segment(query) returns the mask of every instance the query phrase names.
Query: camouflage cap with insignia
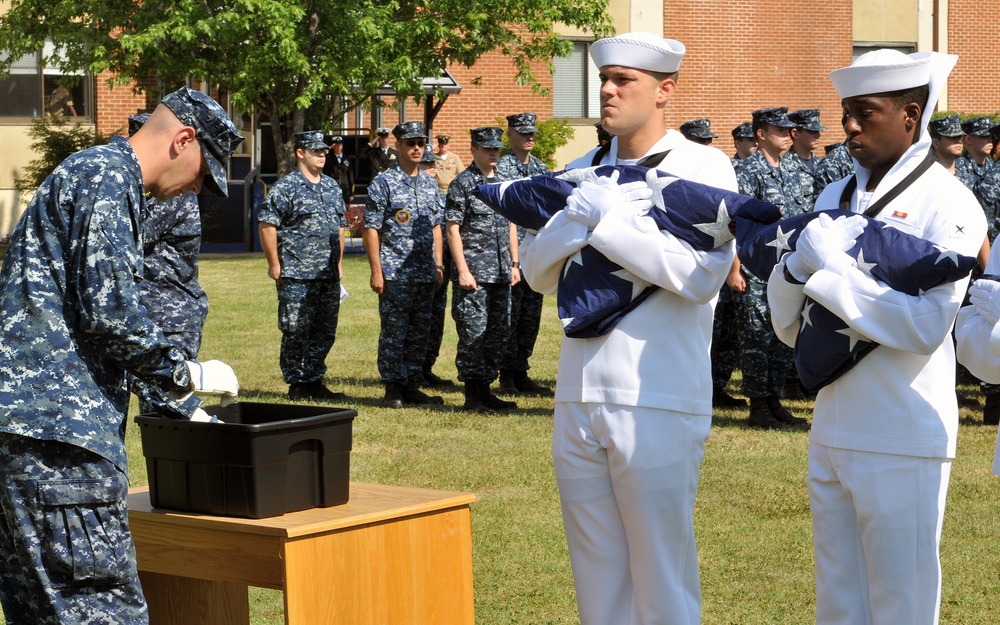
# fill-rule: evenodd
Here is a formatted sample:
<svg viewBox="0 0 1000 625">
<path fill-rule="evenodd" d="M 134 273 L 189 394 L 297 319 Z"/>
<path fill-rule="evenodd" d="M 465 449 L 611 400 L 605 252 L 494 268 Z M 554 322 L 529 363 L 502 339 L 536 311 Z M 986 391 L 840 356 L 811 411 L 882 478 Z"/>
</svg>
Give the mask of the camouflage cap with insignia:
<svg viewBox="0 0 1000 625">
<path fill-rule="evenodd" d="M 959 115 L 953 114 L 933 120 L 929 123 L 928 130 L 932 136 L 939 136 L 952 138 L 965 136 L 966 133 L 962 129 Z"/>
<path fill-rule="evenodd" d="M 498 127 L 481 127 L 470 130 L 472 142 L 483 148 L 499 148 L 503 147 L 502 138 L 503 130 Z"/>
<path fill-rule="evenodd" d="M 537 129 L 535 125 L 537 119 L 535 114 L 530 112 L 516 114 L 507 116 L 508 127 L 522 134 L 532 134 L 537 133 Z"/>
<path fill-rule="evenodd" d="M 162 103 L 186 126 L 194 128 L 207 166 L 211 175 L 205 177 L 204 184 L 214 195 L 228 198 L 228 188 L 226 166 L 231 155 L 244 139 L 220 105 L 208 95 L 187 87 L 183 87 L 164 97 Z"/>
<path fill-rule="evenodd" d="M 426 139 L 427 137 L 423 123 L 416 121 L 411 121 L 398 124 L 393 128 L 392 133 L 396 139 L 400 140 L 421 138 Z"/>
<path fill-rule="evenodd" d="M 707 119 L 696 119 L 681 124 L 679 130 L 686 138 L 707 139 L 717 138 L 718 136 L 711 131 L 711 122 Z"/>
<path fill-rule="evenodd" d="M 435 154 L 431 146 L 429 144 L 425 146 L 423 154 L 419 162 L 424 164 L 428 163 L 435 164 L 441 159 Z"/>
<path fill-rule="evenodd" d="M 773 107 L 769 108 L 759 109 L 752 112 L 753 123 L 765 123 L 773 126 L 785 128 L 793 128 L 796 126 L 794 122 L 790 121 L 787 115 L 787 107 Z"/>
<path fill-rule="evenodd" d="M 752 128 L 752 122 L 744 122 L 735 127 L 731 132 L 733 139 L 754 139 L 755 137 Z"/>
<path fill-rule="evenodd" d="M 129 116 L 128 118 L 129 136 L 132 136 L 147 122 L 151 115 L 150 113 L 141 113 Z"/>
<path fill-rule="evenodd" d="M 788 119 L 795 124 L 796 128 L 802 129 L 813 132 L 820 132 L 827 129 L 820 122 L 820 111 L 816 109 L 802 109 L 788 114 Z"/>
<path fill-rule="evenodd" d="M 968 135 L 979 137 L 990 137 L 991 117 L 979 117 L 966 120 L 961 125 L 962 130 Z"/>
<path fill-rule="evenodd" d="M 330 148 L 325 142 L 323 132 L 319 130 L 310 130 L 297 133 L 293 136 L 295 149 L 301 148 L 309 150 L 326 150 Z"/>
</svg>

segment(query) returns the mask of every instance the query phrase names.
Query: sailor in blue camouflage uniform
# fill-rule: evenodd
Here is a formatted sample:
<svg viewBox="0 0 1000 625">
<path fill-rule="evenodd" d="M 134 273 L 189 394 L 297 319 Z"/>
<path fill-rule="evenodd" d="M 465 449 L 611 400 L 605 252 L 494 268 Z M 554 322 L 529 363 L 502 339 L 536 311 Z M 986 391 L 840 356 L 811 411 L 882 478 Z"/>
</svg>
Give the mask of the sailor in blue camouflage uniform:
<svg viewBox="0 0 1000 625">
<path fill-rule="evenodd" d="M 992 151 L 993 145 L 990 129 L 992 125 L 990 117 L 978 117 L 964 121 L 961 126 L 966 135 L 965 140 L 966 150 L 955 162 L 956 171 L 954 175 L 968 188 L 974 191 L 992 163 L 989 158 Z"/>
<path fill-rule="evenodd" d="M 443 378 L 435 374 L 433 370 L 438 358 L 443 340 L 448 298 L 448 278 L 451 272 L 452 262 L 444 225 L 442 224 L 442 235 L 443 239 L 441 265 L 442 274 L 445 279 L 443 283 L 436 287 L 433 299 L 427 349 L 423 365 L 420 383 L 425 386 L 440 387 L 452 384 L 451 380 Z M 419 163 L 420 170 L 438 180 L 438 166 L 443 163 L 443 159 L 433 151 L 432 147 L 428 144 Z M 438 187 L 439 201 L 443 207 L 446 200 L 445 192 L 441 190 L 439 181 Z"/>
<path fill-rule="evenodd" d="M 398 156 L 397 166 L 376 176 L 368 186 L 363 237 L 371 271 L 370 287 L 379 297 L 380 329 L 377 360 L 380 377 L 385 386 L 385 395 L 381 405 L 390 408 L 402 408 L 404 404 L 443 404 L 442 397 L 425 395 L 418 387 L 428 344 L 435 287 L 443 283 L 441 224 L 444 210 L 436 180 L 419 169 L 419 162 L 425 151 L 427 137 L 423 123 L 414 121 L 397 124 L 392 131 Z"/>
<path fill-rule="evenodd" d="M 143 256 L 143 280 L 140 286 L 140 302 L 153 322 L 161 328 L 166 339 L 175 345 L 188 360 L 195 360 L 200 350 L 203 328 L 208 312 L 208 297 L 198 280 L 198 258 L 201 241 L 201 217 L 197 196 L 190 192 L 164 202 L 151 198 L 146 201 L 147 214 L 144 221 L 142 238 Z M 138 378 L 130 377 L 130 389 L 137 395 L 140 413 L 160 412 L 162 404 L 171 400 L 162 388 L 148 384 Z M 129 135 L 134 135 L 149 118 L 149 112 L 129 117 Z"/>
<path fill-rule="evenodd" d="M 684 137 L 690 141 L 704 145 L 710 145 L 718 135 L 714 134 L 711 129 L 711 123 L 709 119 L 702 118 L 685 122 L 679 126 L 679 130 Z"/>
<path fill-rule="evenodd" d="M 345 217 L 346 209 L 341 189 L 337 182 L 322 173 L 328 149 L 321 131 L 311 130 L 294 134 L 297 168 L 273 184 L 259 211 L 260 240 L 268 265 L 268 275 L 275 281 L 278 299 L 278 324 L 281 331 L 280 368 L 285 382 L 289 384 L 288 398 L 294 400 L 342 401 L 345 395 L 325 387 L 326 358 L 335 343 L 340 303 Z"/>
<path fill-rule="evenodd" d="M 464 410 L 478 412 L 515 409 L 516 402 L 502 400 L 491 393 L 490 385 L 497 377 L 508 339 L 510 323 L 510 289 L 520 281 L 520 265 L 517 259 L 517 231 L 515 226 L 472 194 L 480 184 L 504 181 L 496 169 L 503 130 L 498 127 L 482 127 L 471 130 L 473 163 L 456 177 L 448 187 L 445 213 L 447 238 L 454 264 L 451 277 L 453 281 L 452 312 L 458 335 L 456 362 L 459 380 L 465 382 L 465 397 Z"/>
<path fill-rule="evenodd" d="M 751 122 L 744 122 L 732 129 L 731 134 L 734 142 L 735 154 L 731 159 L 734 170 L 738 170 L 744 161 L 757 150 L 756 138 L 753 132 Z"/>
<path fill-rule="evenodd" d="M 552 390 L 535 382 L 528 376 L 529 362 L 539 333 L 543 304 L 543 295 L 532 290 L 521 274 L 521 280 L 511 288 L 510 332 L 506 352 L 500 367 L 498 392 L 502 394 L 552 396 Z M 500 158 L 497 164 L 497 170 L 504 180 L 515 180 L 549 172 L 548 167 L 531 153 L 535 144 L 536 124 L 537 119 L 534 113 L 526 112 L 507 116 L 509 142 L 512 150 Z M 518 226 L 518 244 L 522 242 L 527 230 Z"/>
<path fill-rule="evenodd" d="M 991 234 L 1000 229 L 1000 161 L 992 161 L 984 174 L 973 191 L 985 211 Z M 981 383 L 981 388 L 985 398 L 985 404 L 983 410 L 983 425 L 1000 425 L 1000 385 L 985 383 Z M 991 126 L 991 136 L 994 146 L 1000 141 L 1000 123 Z"/>
<path fill-rule="evenodd" d="M 768 276 L 755 276 L 744 268 L 743 273 L 747 282 L 745 292 L 736 295 L 739 332 L 742 352 L 743 392 L 750 400 L 750 426 L 773 429 L 788 425 L 801 425 L 806 421 L 791 414 L 780 402 L 781 394 L 792 365 L 792 350 L 775 336 L 770 319 L 770 311 L 766 296 Z M 786 107 L 775 107 L 753 111 L 753 128 L 758 144 L 758 151 L 747 159 L 737 173 L 739 193 L 773 203 L 781 208 L 783 216 L 791 216 L 805 211 L 797 197 L 799 189 L 798 177 L 783 167 L 781 157 L 791 146 L 790 129 L 796 125 L 788 119 Z"/>
<path fill-rule="evenodd" d="M 202 93 L 184 88 L 165 97 L 145 126 L 129 139 L 114 137 L 109 144 L 90 148 L 67 158 L 41 185 L 14 230 L 0 276 L 0 487 L 0 601 L 8 625 L 71 623 L 77 625 L 149 623 L 139 581 L 126 507 L 128 462 L 124 442 L 128 400 L 127 374 L 174 392 L 167 416 L 182 419 L 204 414 L 192 392 L 235 396 L 239 388 L 231 368 L 219 362 L 195 363 L 169 342 L 140 306 L 141 243 L 146 191 L 161 202 L 205 186 L 218 195 L 226 195 L 226 161 L 242 139 L 220 106 Z"/>
<path fill-rule="evenodd" d="M 845 141 L 829 149 L 817 167 L 816 180 L 816 193 L 817 197 L 828 184 L 854 174 L 854 162 Z"/>
<path fill-rule="evenodd" d="M 788 119 L 796 125 L 791 130 L 792 148 L 781 157 L 782 167 L 788 171 L 792 177 L 798 179 L 798 192 L 794 197 L 795 209 L 787 212 L 796 214 L 812 212 L 818 192 L 817 187 L 817 169 L 822 160 L 814 151 L 818 149 L 822 131 L 827 130 L 820 122 L 820 112 L 816 109 L 802 109 L 788 114 Z"/>
</svg>

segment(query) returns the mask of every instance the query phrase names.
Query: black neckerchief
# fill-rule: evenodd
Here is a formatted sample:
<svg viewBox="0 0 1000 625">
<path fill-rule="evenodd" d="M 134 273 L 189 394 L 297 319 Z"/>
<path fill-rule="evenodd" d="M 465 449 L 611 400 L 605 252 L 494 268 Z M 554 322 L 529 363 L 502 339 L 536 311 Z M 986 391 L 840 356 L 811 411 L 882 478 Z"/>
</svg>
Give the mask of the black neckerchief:
<svg viewBox="0 0 1000 625">
<path fill-rule="evenodd" d="M 927 157 L 910 173 L 876 202 L 865 210 L 864 215 L 870 217 L 876 217 L 886 205 L 893 200 L 916 181 L 919 177 L 931 167 L 935 161 L 933 151 L 929 151 Z M 839 208 L 850 211 L 850 199 L 857 187 L 857 177 L 855 173 L 844 187 L 840 199 Z"/>
<path fill-rule="evenodd" d="M 661 163 L 664 158 L 668 155 L 671 150 L 668 150 L 650 155 L 640 160 L 636 165 L 645 167 L 654 168 Z M 610 151 L 611 144 L 609 142 L 598 149 L 593 158 L 591 166 L 595 167 L 599 165 L 603 159 Z"/>
</svg>

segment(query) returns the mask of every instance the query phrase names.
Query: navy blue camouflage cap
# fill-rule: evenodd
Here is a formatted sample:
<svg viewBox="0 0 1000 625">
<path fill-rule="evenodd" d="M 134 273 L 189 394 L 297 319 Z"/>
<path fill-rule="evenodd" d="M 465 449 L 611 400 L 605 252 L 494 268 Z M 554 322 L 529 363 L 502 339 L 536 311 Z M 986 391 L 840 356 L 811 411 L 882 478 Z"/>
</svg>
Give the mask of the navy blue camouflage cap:
<svg viewBox="0 0 1000 625">
<path fill-rule="evenodd" d="M 185 86 L 163 98 L 162 103 L 186 126 L 194 128 L 207 166 L 211 175 L 205 177 L 203 184 L 214 194 L 221 197 L 228 197 L 228 188 L 226 166 L 231 155 L 244 139 L 221 106 L 208 95 Z"/>
<path fill-rule="evenodd" d="M 325 142 L 322 130 L 309 130 L 297 133 L 293 136 L 294 146 L 296 149 L 301 148 L 309 150 L 328 150 L 329 146 Z"/>
<path fill-rule="evenodd" d="M 759 109 L 752 112 L 753 122 L 769 124 L 773 126 L 785 128 L 793 128 L 797 125 L 788 119 L 787 112 L 787 107 L 774 107 L 770 108 Z"/>
<path fill-rule="evenodd" d="M 141 113 L 129 116 L 128 119 L 129 136 L 132 136 L 147 122 L 151 115 L 150 113 Z"/>
<path fill-rule="evenodd" d="M 735 127 L 731 132 L 733 139 L 754 139 L 755 137 L 752 128 L 752 122 L 744 122 Z"/>
<path fill-rule="evenodd" d="M 398 124 L 393 128 L 392 133 L 399 140 L 423 138 L 427 140 L 424 123 L 416 121 L 411 121 Z"/>
<path fill-rule="evenodd" d="M 434 152 L 430 144 L 425 146 L 423 154 L 419 162 L 422 163 L 432 163 L 436 164 L 440 159 Z"/>
<path fill-rule="evenodd" d="M 796 128 L 802 129 L 813 132 L 820 132 L 827 129 L 820 122 L 820 111 L 816 109 L 801 109 L 788 114 L 788 119 L 794 124 Z"/>
<path fill-rule="evenodd" d="M 953 114 L 930 121 L 928 127 L 928 131 L 933 136 L 940 136 L 953 138 L 965 136 L 966 133 L 962 129 L 959 115 Z"/>
<path fill-rule="evenodd" d="M 710 120 L 706 119 L 696 119 L 681 124 L 679 131 L 687 138 L 706 139 L 718 138 L 718 136 L 711 131 Z"/>
<path fill-rule="evenodd" d="M 522 134 L 532 134 L 537 133 L 537 129 L 535 125 L 537 119 L 535 114 L 530 112 L 516 114 L 507 116 L 508 127 Z"/>
<path fill-rule="evenodd" d="M 503 147 L 502 139 L 503 130 L 498 127 L 481 127 L 470 130 L 472 142 L 483 148 L 499 148 Z"/>
<path fill-rule="evenodd" d="M 992 125 L 990 117 L 979 117 L 966 120 L 966 121 L 961 124 L 962 130 L 968 135 L 980 137 L 990 137 L 990 129 Z"/>
</svg>

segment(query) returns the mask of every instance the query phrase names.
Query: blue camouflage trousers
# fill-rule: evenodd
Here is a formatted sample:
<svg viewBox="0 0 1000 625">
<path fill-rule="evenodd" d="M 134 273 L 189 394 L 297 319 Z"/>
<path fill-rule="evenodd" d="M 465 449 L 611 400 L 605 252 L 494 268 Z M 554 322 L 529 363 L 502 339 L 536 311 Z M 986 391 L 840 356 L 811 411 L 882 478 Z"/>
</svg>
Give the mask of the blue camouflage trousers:
<svg viewBox="0 0 1000 625">
<path fill-rule="evenodd" d="M 0 433 L 0 598 L 7 625 L 135 625 L 148 623 L 146 604 L 141 591 L 126 506 L 127 478 L 114 465 L 93 453 L 73 445 Z"/>
<path fill-rule="evenodd" d="M 472 291 L 455 288 L 452 295 L 452 316 L 455 321 L 458 337 L 456 352 L 456 365 L 459 381 L 475 380 L 492 381 L 496 379 L 500 368 L 500 364 L 505 352 L 509 334 L 510 316 L 510 296 L 511 288 L 509 284 L 480 284 Z"/>
<path fill-rule="evenodd" d="M 529 363 L 539 331 L 543 304 L 543 295 L 532 290 L 523 279 L 511 288 L 510 325 L 510 334 L 505 356 L 501 364 L 501 369 L 513 371 L 527 371 L 530 367 Z"/>
<path fill-rule="evenodd" d="M 340 305 L 340 280 L 305 280 L 283 279 L 276 282 L 278 301 L 278 325 L 283 335 L 280 348 L 280 366 L 284 380 L 289 384 L 322 382 L 327 369 L 325 361 L 335 341 Z"/>
<path fill-rule="evenodd" d="M 433 368 L 440 353 L 443 338 L 448 296 L 448 284 L 447 279 L 434 293 L 429 331 L 428 332 L 428 343 L 422 369 L 429 371 Z M 445 243 L 443 258 L 444 269 L 443 274 L 446 278 L 450 275 L 452 260 Z"/>
<path fill-rule="evenodd" d="M 713 325 L 713 332 L 711 352 L 713 387 L 718 391 L 723 389 L 729 381 L 741 358 L 737 317 L 737 304 L 735 300 L 740 294 L 734 293 L 729 285 L 723 285 L 715 310 Z"/>
<path fill-rule="evenodd" d="M 793 354 L 792 349 L 780 341 L 774 333 L 766 294 L 767 286 L 765 282 L 753 279 L 747 279 L 747 288 L 742 294 L 732 293 L 737 305 L 736 311 L 739 331 L 739 341 L 742 349 L 741 364 L 743 378 L 742 391 L 747 398 L 759 398 L 773 396 L 780 397 L 784 384 L 793 364 Z"/>
<path fill-rule="evenodd" d="M 382 382 L 392 382 L 404 385 L 422 373 L 428 342 L 435 284 L 385 280 L 383 293 L 379 295 L 380 328 L 377 361 Z"/>
</svg>

